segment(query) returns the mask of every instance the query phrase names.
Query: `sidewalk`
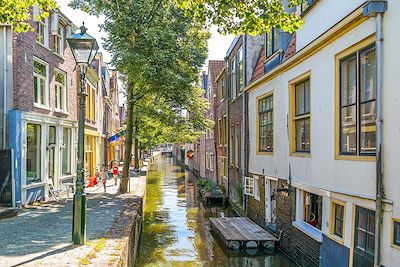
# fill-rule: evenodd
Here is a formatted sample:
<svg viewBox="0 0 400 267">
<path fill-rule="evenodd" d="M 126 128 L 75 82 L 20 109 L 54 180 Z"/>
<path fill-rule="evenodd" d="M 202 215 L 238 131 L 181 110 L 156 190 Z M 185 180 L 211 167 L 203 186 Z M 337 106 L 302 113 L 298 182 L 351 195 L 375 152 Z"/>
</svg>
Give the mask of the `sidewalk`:
<svg viewBox="0 0 400 267">
<path fill-rule="evenodd" d="M 87 189 L 87 245 L 81 246 L 76 246 L 71 243 L 72 219 L 72 200 L 65 203 L 61 203 L 43 204 L 25 209 L 19 212 L 18 216 L 0 221 L 0 266 L 79 266 L 89 253 L 93 252 L 93 246 L 99 244 L 104 239 L 123 208 L 126 201 L 133 198 L 133 194 L 117 195 L 117 186 L 114 186 L 114 182 L 111 178 L 107 183 L 107 193 L 103 193 L 103 185 L 96 187 Z M 131 191 L 137 190 L 140 185 L 141 178 L 131 178 Z"/>
</svg>

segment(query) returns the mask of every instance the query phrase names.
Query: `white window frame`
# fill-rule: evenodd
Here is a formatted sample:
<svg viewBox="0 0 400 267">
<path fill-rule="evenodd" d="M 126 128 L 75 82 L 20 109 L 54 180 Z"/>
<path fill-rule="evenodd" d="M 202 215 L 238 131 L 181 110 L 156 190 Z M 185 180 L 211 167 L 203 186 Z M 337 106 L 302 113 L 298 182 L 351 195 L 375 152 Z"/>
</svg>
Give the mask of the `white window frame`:
<svg viewBox="0 0 400 267">
<path fill-rule="evenodd" d="M 254 179 L 253 177 L 249 177 L 245 176 L 244 178 L 245 182 L 245 192 L 244 190 L 245 195 L 252 196 L 254 197 Z"/>
<path fill-rule="evenodd" d="M 62 140 L 61 150 L 62 148 L 61 157 L 62 161 L 61 165 L 61 169 L 60 172 L 62 177 L 64 177 L 69 176 L 73 174 L 72 162 L 73 160 L 73 150 L 74 152 L 73 145 L 73 128 L 67 127 L 63 127 L 62 130 L 62 137 L 61 142 Z M 65 174 L 63 171 L 63 162 L 66 160 L 63 158 L 64 154 L 63 156 L 64 149 L 68 149 L 70 154 L 69 157 L 70 162 L 69 163 L 70 174 Z M 64 141 L 64 129 L 67 129 L 67 131 L 69 142 L 69 148 L 63 143 Z"/>
<path fill-rule="evenodd" d="M 48 48 L 49 44 L 49 22 L 48 17 L 42 20 L 38 20 L 36 21 L 37 25 L 36 34 L 36 42 L 41 45 L 47 48 Z M 41 29 L 40 25 L 41 26 L 43 27 L 43 43 L 41 43 L 38 39 L 39 34 L 40 36 Z"/>
<path fill-rule="evenodd" d="M 66 98 L 67 92 L 67 73 L 59 69 L 55 69 L 55 73 L 54 77 L 55 81 L 55 107 L 56 111 L 67 112 L 67 102 Z M 56 74 L 59 73 L 63 75 L 64 79 L 64 85 L 60 83 L 56 80 Z M 59 100 L 59 104 L 62 104 L 62 108 L 56 104 Z M 57 94 L 58 89 L 59 90 L 61 91 L 61 94 Z M 59 97 L 61 99 L 56 99 Z"/>
<path fill-rule="evenodd" d="M 57 32 L 54 36 L 54 52 L 58 55 L 62 57 L 64 57 L 64 50 L 65 34 L 65 30 L 63 26 L 64 25 L 59 24 L 57 28 Z M 58 47 L 59 51 L 57 53 L 57 49 Z"/>
<path fill-rule="evenodd" d="M 253 175 L 254 181 L 254 194 L 253 196 L 255 200 L 260 201 L 260 193 L 259 180 L 259 176 L 257 175 Z"/>
<path fill-rule="evenodd" d="M 34 77 L 39 77 L 37 78 L 43 79 L 44 77 L 45 82 L 44 95 L 45 93 L 43 100 L 44 98 L 45 103 L 42 103 L 34 102 L 34 106 L 39 107 L 43 107 L 48 108 L 49 104 L 49 64 L 46 62 L 36 57 L 33 57 L 33 60 L 43 65 L 45 65 L 46 69 L 46 77 L 42 76 L 42 75 L 35 73 L 34 66 L 33 67 L 33 73 Z M 39 100 L 41 99 L 40 84 L 38 86 L 39 90 L 38 91 L 38 95 L 37 99 Z"/>
<path fill-rule="evenodd" d="M 214 170 L 213 166 L 214 158 L 213 160 L 214 154 L 212 153 L 210 153 L 210 166 L 209 164 L 210 168 L 209 167 L 210 171 L 213 171 Z"/>
</svg>

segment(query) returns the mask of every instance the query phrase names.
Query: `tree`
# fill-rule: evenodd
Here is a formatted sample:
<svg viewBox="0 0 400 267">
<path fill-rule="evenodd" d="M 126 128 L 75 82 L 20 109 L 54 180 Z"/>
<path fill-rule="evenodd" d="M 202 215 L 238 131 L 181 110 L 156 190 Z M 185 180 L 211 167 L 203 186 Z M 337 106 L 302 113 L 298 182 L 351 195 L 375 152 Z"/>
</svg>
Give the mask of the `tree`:
<svg viewBox="0 0 400 267">
<path fill-rule="evenodd" d="M 220 33 L 226 34 L 228 33 L 236 35 L 247 33 L 254 35 L 268 32 L 273 28 L 281 29 L 287 32 L 293 32 L 299 29 L 303 23 L 299 15 L 293 12 L 295 7 L 301 4 L 304 0 L 249 0 L 243 1 L 221 0 L 175 0 L 178 6 L 185 11 L 185 14 L 193 18 L 200 23 L 207 25 L 216 25 Z"/>
<path fill-rule="evenodd" d="M 163 116 L 174 114 L 176 120 L 183 110 L 192 110 L 193 114 L 200 114 L 199 108 L 205 106 L 198 103 L 195 86 L 198 78 L 198 72 L 207 57 L 207 41 L 210 36 L 209 32 L 200 24 L 188 17 L 171 1 L 155 0 L 122 0 L 116 1 L 94 0 L 76 0 L 72 2 L 72 6 L 96 14 L 103 14 L 106 22 L 102 26 L 108 35 L 105 46 L 113 55 L 113 63 L 117 70 L 123 74 L 127 82 L 127 98 L 128 106 L 124 164 L 123 168 L 122 177 L 129 177 L 129 165 L 131 157 L 132 141 L 136 136 L 141 127 L 140 121 L 143 117 L 144 109 L 140 108 L 140 104 L 148 104 L 147 99 L 148 97 L 158 105 L 157 111 Z M 194 115 L 189 118 L 189 122 L 193 119 L 193 128 L 202 125 L 201 120 L 208 120 Z M 126 192 L 127 186 L 127 180 L 123 180 L 120 186 L 120 192 Z M 166 126 L 166 122 L 170 123 L 169 128 L 177 124 L 172 120 L 164 120 L 162 125 Z M 180 126 L 181 130 L 192 130 L 192 126 Z M 174 113 L 165 113 L 171 109 Z M 179 125 L 184 124 L 179 121 Z"/>
<path fill-rule="evenodd" d="M 9 24 L 13 26 L 14 31 L 19 32 L 26 32 L 34 29 L 30 26 L 31 14 L 31 10 L 36 4 L 39 7 L 40 13 L 36 19 L 41 19 L 45 18 L 49 16 L 49 12 L 52 8 L 56 8 L 56 2 L 53 0 L 0 0 L 0 24 Z"/>
</svg>

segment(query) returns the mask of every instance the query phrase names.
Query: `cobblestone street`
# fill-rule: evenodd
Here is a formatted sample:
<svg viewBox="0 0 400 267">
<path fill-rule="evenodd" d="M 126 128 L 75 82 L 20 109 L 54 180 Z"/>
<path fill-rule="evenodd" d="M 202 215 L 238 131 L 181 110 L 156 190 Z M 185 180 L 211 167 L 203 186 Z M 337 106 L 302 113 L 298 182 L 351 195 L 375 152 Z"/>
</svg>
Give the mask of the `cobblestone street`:
<svg viewBox="0 0 400 267">
<path fill-rule="evenodd" d="M 72 216 L 72 202 L 70 199 L 67 203 L 63 203 L 44 204 L 24 209 L 15 217 L 0 221 L 0 266 L 37 266 L 43 265 L 52 266 L 79 265 L 79 260 L 87 254 L 91 246 L 74 246 L 71 242 Z M 124 197 L 116 195 L 116 188 L 113 184 L 113 180 L 109 180 L 107 186 L 107 193 L 103 193 L 103 187 L 89 188 L 87 206 L 87 235 L 88 245 L 101 238 L 111 226 L 115 217 L 122 208 Z"/>
</svg>

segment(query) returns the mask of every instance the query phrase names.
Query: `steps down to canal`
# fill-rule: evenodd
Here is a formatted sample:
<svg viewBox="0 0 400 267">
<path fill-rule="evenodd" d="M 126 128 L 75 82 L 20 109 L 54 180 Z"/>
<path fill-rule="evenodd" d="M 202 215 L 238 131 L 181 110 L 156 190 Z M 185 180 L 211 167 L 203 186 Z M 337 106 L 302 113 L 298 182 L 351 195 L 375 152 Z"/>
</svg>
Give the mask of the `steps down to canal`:
<svg viewBox="0 0 400 267">
<path fill-rule="evenodd" d="M 249 219 L 245 217 L 230 217 L 226 218 L 210 218 L 211 227 L 217 234 L 226 246 L 231 249 L 239 249 L 240 247 L 249 248 L 257 248 L 259 247 L 270 248 L 274 247 L 274 243 L 278 239 L 272 235 Z"/>
</svg>

